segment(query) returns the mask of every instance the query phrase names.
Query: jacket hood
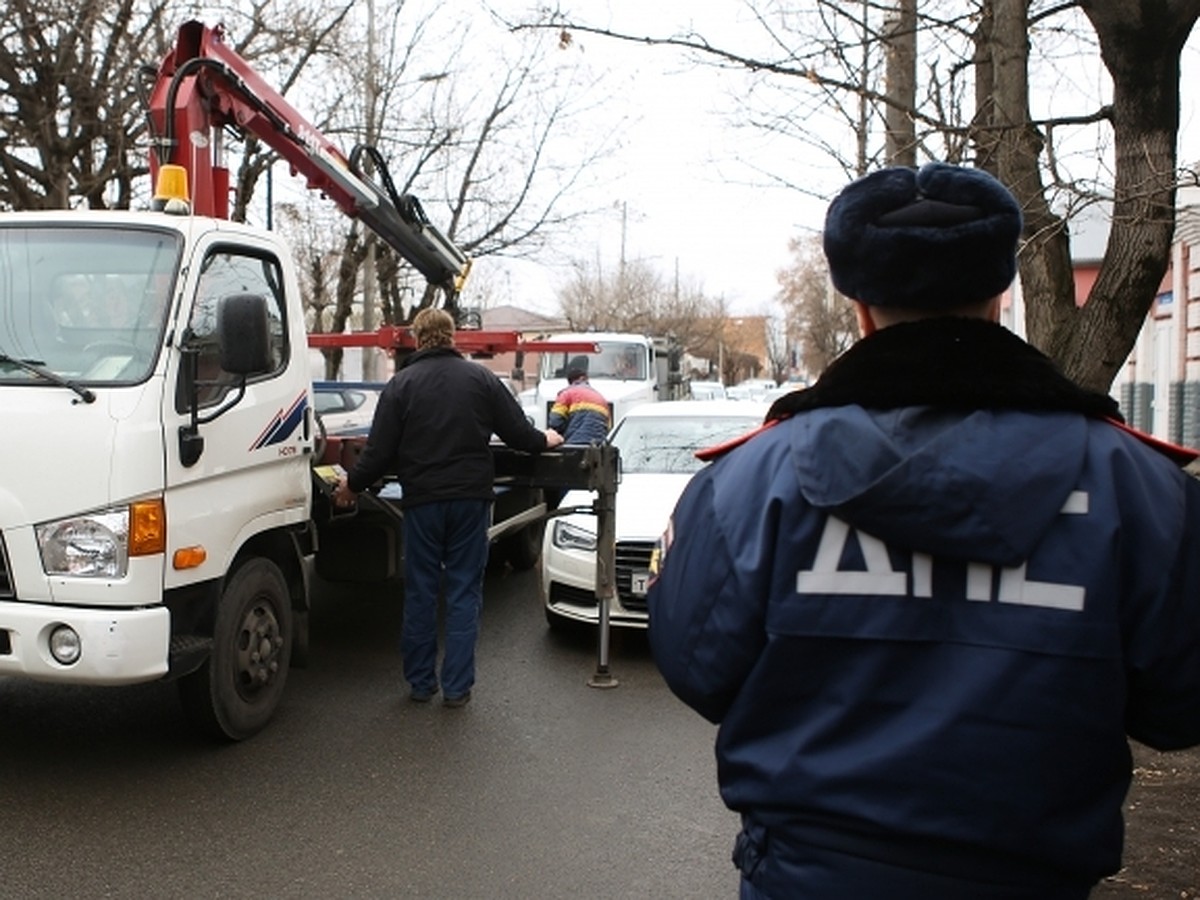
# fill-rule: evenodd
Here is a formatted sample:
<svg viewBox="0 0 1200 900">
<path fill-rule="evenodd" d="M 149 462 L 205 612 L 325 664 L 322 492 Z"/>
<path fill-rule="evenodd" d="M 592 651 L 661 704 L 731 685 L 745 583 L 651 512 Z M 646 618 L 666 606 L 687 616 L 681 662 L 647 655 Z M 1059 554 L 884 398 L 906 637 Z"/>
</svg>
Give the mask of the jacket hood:
<svg viewBox="0 0 1200 900">
<path fill-rule="evenodd" d="M 813 411 L 793 422 L 793 456 L 802 494 L 807 501 L 891 545 L 942 556 L 1012 566 L 1027 558 L 1062 508 L 1081 471 L 1088 426 L 1083 416 L 1066 413 L 1029 414 L 1009 411 L 946 412 L 926 407 L 872 413 L 857 407 Z"/>
<path fill-rule="evenodd" d="M 789 426 L 801 489 L 808 502 L 893 545 L 944 556 L 1014 566 L 1028 556 L 1064 503 L 1081 470 L 1090 419 L 1120 418 L 1115 400 L 1083 389 L 1064 377 L 1047 357 L 999 325 L 981 320 L 945 317 L 890 326 L 859 342 L 834 362 L 813 387 L 780 398 L 768 414 L 768 420 L 796 418 Z"/>
</svg>

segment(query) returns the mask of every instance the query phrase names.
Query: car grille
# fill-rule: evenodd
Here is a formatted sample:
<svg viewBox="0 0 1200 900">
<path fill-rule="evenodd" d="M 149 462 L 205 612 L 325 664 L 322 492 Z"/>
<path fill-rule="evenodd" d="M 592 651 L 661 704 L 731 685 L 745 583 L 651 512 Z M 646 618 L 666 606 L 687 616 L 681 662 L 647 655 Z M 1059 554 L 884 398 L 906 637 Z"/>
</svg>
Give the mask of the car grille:
<svg viewBox="0 0 1200 900">
<path fill-rule="evenodd" d="M 573 606 L 583 609 L 595 609 L 598 605 L 593 591 L 589 589 L 584 589 L 558 582 L 550 582 L 550 600 L 552 604 Z"/>
<path fill-rule="evenodd" d="M 647 571 L 655 542 L 618 542 L 616 546 L 616 590 L 620 604 L 626 611 L 645 612 L 647 608 L 645 597 L 634 595 L 632 591 L 633 573 Z M 554 604 L 568 605 L 584 609 L 595 609 L 597 605 L 594 591 L 552 581 L 550 588 L 550 601 Z"/>
<path fill-rule="evenodd" d="M 0 535 L 0 598 L 10 598 L 14 596 L 14 591 L 11 573 L 11 569 L 5 544 L 3 539 L 3 535 Z"/>
<path fill-rule="evenodd" d="M 616 588 L 622 606 L 628 610 L 645 611 L 647 607 L 645 596 L 633 595 L 632 589 L 633 572 L 644 572 L 648 570 L 655 542 L 649 541 L 617 542 L 615 554 Z"/>
</svg>

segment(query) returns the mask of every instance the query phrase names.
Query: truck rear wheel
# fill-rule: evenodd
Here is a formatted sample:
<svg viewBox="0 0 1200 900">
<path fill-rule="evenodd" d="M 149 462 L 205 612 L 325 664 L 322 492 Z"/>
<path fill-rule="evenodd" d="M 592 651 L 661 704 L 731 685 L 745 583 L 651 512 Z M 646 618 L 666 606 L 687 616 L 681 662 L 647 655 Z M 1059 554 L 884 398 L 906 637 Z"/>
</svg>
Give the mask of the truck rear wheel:
<svg viewBox="0 0 1200 900">
<path fill-rule="evenodd" d="M 274 713 L 284 689 L 292 650 L 292 611 L 286 581 L 276 564 L 260 557 L 244 564 L 230 579 L 219 601 L 211 655 L 199 669 L 178 681 L 184 712 L 195 727 L 217 738 L 236 741 L 250 737 L 266 725 Z"/>
</svg>

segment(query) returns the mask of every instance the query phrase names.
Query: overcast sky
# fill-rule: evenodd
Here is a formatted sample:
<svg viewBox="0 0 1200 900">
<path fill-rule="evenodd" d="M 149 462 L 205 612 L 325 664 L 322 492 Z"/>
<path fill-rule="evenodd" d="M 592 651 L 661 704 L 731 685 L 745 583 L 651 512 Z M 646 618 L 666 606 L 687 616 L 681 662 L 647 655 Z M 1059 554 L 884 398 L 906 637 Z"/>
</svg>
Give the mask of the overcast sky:
<svg viewBox="0 0 1200 900">
<path fill-rule="evenodd" d="M 774 273 L 789 263 L 788 238 L 819 231 L 826 204 L 791 191 L 766 187 L 745 163 L 806 176 L 828 197 L 844 182 L 819 161 L 799 159 L 796 142 L 769 143 L 733 126 L 729 112 L 736 109 L 737 75 L 693 67 L 665 48 L 631 45 L 586 35 L 578 37 L 590 67 L 610 70 L 615 92 L 609 115 L 626 117 L 620 153 L 610 161 L 592 204 L 612 211 L 596 217 L 582 230 L 577 247 L 560 248 L 559 259 L 574 255 L 613 268 L 621 256 L 623 207 L 626 258 L 644 258 L 669 277 L 677 270 L 684 281 L 701 285 L 708 294 L 724 296 L 735 313 L 754 314 L 771 309 L 778 286 Z M 724 40 L 749 23 L 739 21 L 741 2 L 701 3 L 690 0 L 588 0 L 578 5 L 586 22 L 641 34 L 666 35 L 691 22 L 698 31 Z M 553 290 L 570 275 L 566 265 L 513 264 L 509 277 L 515 303 L 549 314 L 558 307 Z M 1184 61 L 1181 162 L 1200 160 L 1200 40 L 1193 34 Z M 490 271 L 491 264 L 480 261 L 481 271 Z M 527 5 L 511 0 L 513 9 Z"/>
<path fill-rule="evenodd" d="M 549 313 L 558 306 L 553 289 L 571 275 L 566 256 L 614 269 L 620 260 L 623 240 L 626 259 L 643 259 L 668 277 L 701 287 L 708 295 L 724 296 L 735 313 L 752 314 L 768 309 L 778 288 L 775 272 L 789 263 L 788 238 L 819 227 L 824 204 L 769 185 L 751 167 L 761 162 L 769 168 L 790 165 L 778 148 L 764 148 L 761 137 L 734 127 L 730 120 L 740 79 L 733 73 L 720 73 L 697 67 L 667 48 L 646 47 L 578 33 L 574 48 L 594 71 L 606 72 L 612 94 L 603 114 L 606 121 L 620 121 L 620 151 L 604 162 L 589 204 L 603 211 L 586 222 L 575 246 L 559 248 L 559 262 L 511 265 L 514 302 Z M 708 33 L 728 33 L 736 21 L 737 2 L 698 3 L 687 0 L 589 0 L 584 5 L 588 22 L 647 35 L 667 36 L 689 22 Z"/>
</svg>

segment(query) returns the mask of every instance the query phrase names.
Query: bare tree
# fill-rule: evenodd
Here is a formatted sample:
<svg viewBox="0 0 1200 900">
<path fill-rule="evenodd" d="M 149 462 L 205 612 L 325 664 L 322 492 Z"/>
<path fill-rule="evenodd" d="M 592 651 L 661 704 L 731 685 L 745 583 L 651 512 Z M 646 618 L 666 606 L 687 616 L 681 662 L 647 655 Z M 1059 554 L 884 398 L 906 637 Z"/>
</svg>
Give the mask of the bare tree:
<svg viewBox="0 0 1200 900">
<path fill-rule="evenodd" d="M 169 6 L 144 0 L 86 0 L 81 4 L 50 0 L 13 0 L 0 15 L 0 174 L 0 206 L 20 209 L 77 207 L 126 208 L 150 198 L 146 86 L 149 76 L 172 46 L 180 21 L 169 18 Z M 226 25 L 236 23 L 241 40 L 231 46 L 248 59 L 272 65 L 287 56 L 288 65 L 277 81 L 277 89 L 285 94 L 317 56 L 319 47 L 345 11 L 318 16 L 292 9 L 268 19 L 265 5 L 230 4 L 223 14 Z M 242 149 L 240 167 L 236 174 L 231 218 L 244 221 L 255 189 L 274 155 L 251 137 Z"/>
<path fill-rule="evenodd" d="M 147 128 L 138 91 L 140 65 L 158 59 L 164 49 L 163 32 L 164 5 L 137 0 L 9 0 L 0 14 L 0 209 L 38 209 L 83 206 L 94 208 L 129 208 L 137 195 L 137 182 L 148 172 L 148 159 L 142 146 Z"/>
<path fill-rule="evenodd" d="M 916 0 L 899 0 L 895 10 L 885 19 L 884 38 L 886 49 L 886 92 L 894 102 L 888 105 L 885 112 L 886 132 L 886 156 L 890 165 L 915 166 L 917 145 L 915 123 L 906 111 L 916 106 L 917 15 Z"/>
<path fill-rule="evenodd" d="M 560 313 L 573 330 L 607 330 L 658 335 L 673 335 L 688 353 L 716 360 L 727 308 L 723 299 L 710 297 L 698 286 L 681 281 L 678 277 L 669 282 L 646 261 L 628 260 L 611 273 L 577 262 L 572 279 L 559 291 Z"/>
<path fill-rule="evenodd" d="M 369 36 L 354 21 L 329 41 L 340 64 L 323 89 L 337 98 L 338 118 L 330 123 L 331 134 L 343 129 L 348 138 L 375 151 L 367 158 L 380 164 L 379 177 L 393 183 L 397 194 L 418 194 L 430 219 L 470 257 L 534 255 L 551 237 L 567 228 L 585 212 L 566 203 L 590 163 L 608 148 L 600 141 L 565 167 L 551 163 L 553 145 L 591 105 L 592 84 L 562 60 L 547 58 L 558 49 L 539 36 L 490 51 L 484 38 L 465 21 L 445 22 L 444 10 L 395 1 L 376 17 L 390 26 L 376 33 L 373 111 L 363 107 L 368 100 L 356 88 Z M 377 245 L 374 272 L 363 272 L 369 237 L 352 223 L 326 239 L 327 250 L 338 244 L 342 260 L 335 283 L 329 330 L 342 331 L 366 295 L 367 276 L 378 285 L 380 322 L 404 325 L 421 308 L 437 302 L 436 292 L 420 283 L 389 247 Z M 366 121 L 376 123 L 374 136 L 364 133 Z"/>
<path fill-rule="evenodd" d="M 771 377 L 775 382 L 781 384 L 787 381 L 792 367 L 792 343 L 787 318 L 770 311 L 763 313 L 766 334 L 765 339 L 768 369 Z"/>
<path fill-rule="evenodd" d="M 926 4 L 911 31 L 922 42 L 923 82 L 914 103 L 875 86 L 868 50 L 897 32 L 884 32 L 883 18 L 896 7 L 818 0 L 808 14 L 751 0 L 774 53 L 744 53 L 691 32 L 661 37 L 623 32 L 560 15 L 527 25 L 590 34 L 674 49 L 725 68 L 740 67 L 791 100 L 785 114 L 754 113 L 755 124 L 826 147 L 853 174 L 882 163 L 883 155 L 868 150 L 886 110 L 898 110 L 913 124 L 913 141 L 925 156 L 957 161 L 972 158 L 1011 186 L 1025 209 L 1027 226 L 1020 260 L 1030 339 L 1057 360 L 1071 377 L 1093 389 L 1106 390 L 1132 347 L 1166 268 L 1175 215 L 1180 53 L 1200 13 L 1200 0 L 1078 0 L 1061 3 L 1002 0 Z M 1031 114 L 1029 72 L 1037 40 L 1072 33 L 1086 40 L 1088 27 L 1112 82 L 1112 101 L 1082 112 L 1069 110 L 1037 119 Z M 1087 303 L 1076 309 L 1065 215 L 1074 205 L 1111 198 L 1113 214 L 1108 254 Z M 1056 132 L 1091 124 L 1111 128 L 1114 168 L 1110 184 L 1099 174 L 1081 178 L 1066 175 L 1054 142 Z M 850 158 L 800 111 L 845 123 L 859 151 Z M 1075 92 L 1053 95 L 1054 105 L 1078 102 Z"/>
<path fill-rule="evenodd" d="M 785 311 L 789 331 L 799 345 L 802 366 L 809 375 L 819 374 L 858 337 L 857 323 L 852 305 L 834 291 L 819 240 L 815 238 L 799 238 L 789 241 L 789 249 L 793 255 L 793 265 L 776 273 L 781 288 L 777 298 Z"/>
<path fill-rule="evenodd" d="M 328 56 L 352 4 L 346 3 L 340 7 L 322 8 L 317 12 L 300 7 L 289 7 L 285 17 L 266 18 L 266 12 L 270 7 L 258 4 L 245 8 L 242 14 L 224 22 L 232 49 L 257 68 L 269 69 L 273 74 L 272 86 L 280 95 L 289 96 L 298 88 L 323 79 L 309 73 L 314 69 L 321 71 L 328 68 Z M 247 221 L 257 191 L 279 155 L 254 135 L 243 135 L 239 164 L 233 178 L 233 200 L 229 216 L 235 221 Z M 332 128 L 332 112 L 340 107 L 345 97 L 336 94 L 325 99 L 314 114 L 312 103 L 305 104 L 314 125 L 323 132 Z"/>
<path fill-rule="evenodd" d="M 389 165 L 397 192 L 420 195 L 430 219 L 471 255 L 530 254 L 584 212 L 566 204 L 592 159 L 608 150 L 602 139 L 566 166 L 553 166 L 553 142 L 600 97 L 550 39 L 505 37 L 505 48 L 473 27 L 480 19 L 449 21 L 444 8 L 421 0 L 393 0 L 378 16 L 390 26 L 368 53 L 354 3 L 314 9 L 226 2 L 221 19 L 229 45 L 284 96 L 304 98 L 294 104 L 327 137 L 343 147 L 374 146 L 367 160 Z M 140 0 L 84 0 L 82 6 L 55 0 L 13 0 L 0 14 L 0 207 L 128 206 L 149 198 L 146 108 L 139 90 L 171 46 L 179 22 L 167 21 L 169 7 Z M 334 217 L 329 228 L 303 233 L 304 249 L 315 327 L 341 331 L 350 323 L 363 291 L 367 241 L 359 222 Z M 231 217 L 270 225 L 275 197 L 261 201 L 276 154 L 249 133 L 228 147 L 234 176 Z M 401 324 L 430 299 L 416 275 L 389 248 L 380 247 L 370 279 L 378 279 L 381 318 Z M 368 115 L 359 85 L 364 57 L 378 59 L 372 115 Z M 376 123 L 375 135 L 366 133 L 366 122 Z"/>
<path fill-rule="evenodd" d="M 275 209 L 277 226 L 288 238 L 293 248 L 306 310 L 306 330 L 312 334 L 337 333 L 346 330 L 353 308 L 350 303 L 341 304 L 338 292 L 341 277 L 346 277 L 342 270 L 344 254 L 329 244 L 328 235 L 337 232 L 342 225 L 335 213 L 311 195 L 305 195 L 297 201 L 278 204 Z M 321 349 L 324 360 L 324 378 L 335 379 L 341 369 L 344 352 L 340 347 Z"/>
<path fill-rule="evenodd" d="M 988 154 L 982 160 L 1013 188 L 1027 214 L 1026 245 L 1020 261 L 1031 339 L 1062 364 L 1065 370 L 1085 386 L 1105 391 L 1131 349 L 1167 268 L 1175 222 L 1181 49 L 1200 14 L 1200 0 L 1149 3 L 1132 0 L 1081 0 L 1079 5 L 1094 28 L 1104 63 L 1112 79 L 1112 102 L 1100 114 L 1111 124 L 1115 164 L 1112 192 L 1112 224 L 1104 260 L 1087 302 L 1080 308 L 1075 303 L 1068 238 L 1064 224 L 1047 204 L 1041 164 L 1046 141 L 1028 115 L 1028 85 L 1019 64 L 1031 18 L 1028 4 L 994 4 L 991 48 L 996 88 L 995 112 L 990 121 L 997 138 L 980 147 Z"/>
</svg>

